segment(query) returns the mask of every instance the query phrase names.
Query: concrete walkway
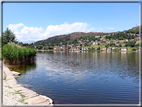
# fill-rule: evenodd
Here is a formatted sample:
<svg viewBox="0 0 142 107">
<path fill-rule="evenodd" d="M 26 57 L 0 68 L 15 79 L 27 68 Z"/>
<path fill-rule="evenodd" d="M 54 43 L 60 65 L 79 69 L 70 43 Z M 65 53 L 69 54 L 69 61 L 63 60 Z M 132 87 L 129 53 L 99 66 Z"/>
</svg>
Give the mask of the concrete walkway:
<svg viewBox="0 0 142 107">
<path fill-rule="evenodd" d="M 53 106 L 53 102 L 50 98 L 43 95 L 40 95 L 33 91 L 29 89 L 23 87 L 19 84 L 18 84 L 11 71 L 4 65 L 3 66 L 3 105 L 26 105 L 24 104 L 28 105 L 32 105 L 45 106 L 51 106 L 49 107 Z"/>
</svg>

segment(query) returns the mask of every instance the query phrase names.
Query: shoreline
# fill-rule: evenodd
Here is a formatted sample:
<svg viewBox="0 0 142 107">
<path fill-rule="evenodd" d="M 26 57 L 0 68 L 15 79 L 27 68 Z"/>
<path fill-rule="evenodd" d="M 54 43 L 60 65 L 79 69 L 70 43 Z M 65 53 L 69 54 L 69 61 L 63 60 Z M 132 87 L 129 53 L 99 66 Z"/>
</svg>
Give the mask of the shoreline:
<svg viewBox="0 0 142 107">
<path fill-rule="evenodd" d="M 59 50 L 35 50 L 39 52 L 41 51 L 44 52 L 44 51 L 53 52 L 83 52 L 87 51 L 85 52 L 89 51 L 96 52 L 94 51 L 106 52 L 107 53 L 107 50 L 81 50 L 73 51 L 67 50 L 63 51 Z M 116 51 L 110 50 L 112 51 L 108 51 L 109 53 L 112 52 L 141 52 L 139 51 Z"/>
<path fill-rule="evenodd" d="M 31 105 L 38 105 L 53 106 L 53 100 L 46 96 L 38 94 L 35 92 L 22 86 L 19 84 L 18 83 L 15 78 L 13 74 L 9 69 L 8 67 L 3 64 L 3 105 L 28 105 L 26 106 Z M 2 60 L 1 63 L 3 63 Z"/>
</svg>

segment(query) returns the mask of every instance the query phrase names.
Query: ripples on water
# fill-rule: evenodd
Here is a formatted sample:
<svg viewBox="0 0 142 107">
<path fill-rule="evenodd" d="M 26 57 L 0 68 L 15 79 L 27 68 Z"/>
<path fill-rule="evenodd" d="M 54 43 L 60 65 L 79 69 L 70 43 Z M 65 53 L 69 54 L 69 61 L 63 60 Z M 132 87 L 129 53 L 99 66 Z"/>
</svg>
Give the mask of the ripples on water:
<svg viewBox="0 0 142 107">
<path fill-rule="evenodd" d="M 55 104 L 138 104 L 139 102 L 139 53 L 118 53 L 120 52 L 115 53 L 93 52 L 38 52 L 36 59 L 36 63 L 26 64 L 25 69 L 22 65 L 12 68 L 20 71 L 24 69 L 26 71 L 16 80 L 22 84 L 27 84 L 23 86 L 30 88 L 40 94 L 46 95 L 53 99 Z"/>
</svg>

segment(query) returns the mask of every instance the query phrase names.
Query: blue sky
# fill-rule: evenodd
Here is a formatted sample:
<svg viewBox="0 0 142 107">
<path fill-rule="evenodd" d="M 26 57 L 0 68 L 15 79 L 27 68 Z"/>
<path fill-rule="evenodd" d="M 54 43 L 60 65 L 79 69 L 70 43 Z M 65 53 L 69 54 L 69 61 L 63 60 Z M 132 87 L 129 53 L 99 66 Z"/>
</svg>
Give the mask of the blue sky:
<svg viewBox="0 0 142 107">
<path fill-rule="evenodd" d="M 15 34 L 18 40 L 25 43 L 30 43 L 39 40 L 46 39 L 53 36 L 61 34 L 66 34 L 74 32 L 111 32 L 127 30 L 138 25 L 139 25 L 139 3 L 4 3 L 3 6 L 3 30 L 4 32 L 8 26 Z"/>
</svg>

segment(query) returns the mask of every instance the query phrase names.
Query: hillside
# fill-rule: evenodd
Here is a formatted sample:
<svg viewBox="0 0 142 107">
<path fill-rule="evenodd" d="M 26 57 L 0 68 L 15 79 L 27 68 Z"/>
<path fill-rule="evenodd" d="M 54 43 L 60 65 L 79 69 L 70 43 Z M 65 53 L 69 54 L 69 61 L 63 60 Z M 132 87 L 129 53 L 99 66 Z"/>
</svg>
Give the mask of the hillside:
<svg viewBox="0 0 142 107">
<path fill-rule="evenodd" d="M 64 35 L 59 35 L 52 37 L 49 38 L 45 40 L 41 40 L 34 43 L 36 45 L 41 45 L 45 46 L 49 45 L 51 46 L 63 44 L 61 45 L 70 44 L 72 43 L 78 39 L 85 37 L 93 37 L 95 38 L 97 36 L 107 35 L 109 33 L 97 32 L 87 32 L 89 33 L 81 32 L 75 32 L 73 33 L 72 33 Z M 135 27 L 134 27 L 128 30 L 122 31 L 123 32 L 137 34 L 139 33 L 139 26 Z M 119 32 L 112 32 L 110 34 L 112 33 L 115 34 Z"/>
<path fill-rule="evenodd" d="M 60 35 L 48 38 L 49 39 L 43 40 L 42 40 L 35 42 L 35 45 L 50 45 L 54 43 L 58 45 L 59 44 L 62 42 L 64 44 L 65 42 L 65 45 L 68 41 L 68 43 L 73 41 L 74 40 L 79 38 L 82 37 L 95 36 L 93 37 L 98 36 L 105 34 L 107 33 L 99 32 L 91 32 L 87 33 L 81 32 L 75 32 L 73 33 L 72 33 L 64 35 Z"/>
</svg>

